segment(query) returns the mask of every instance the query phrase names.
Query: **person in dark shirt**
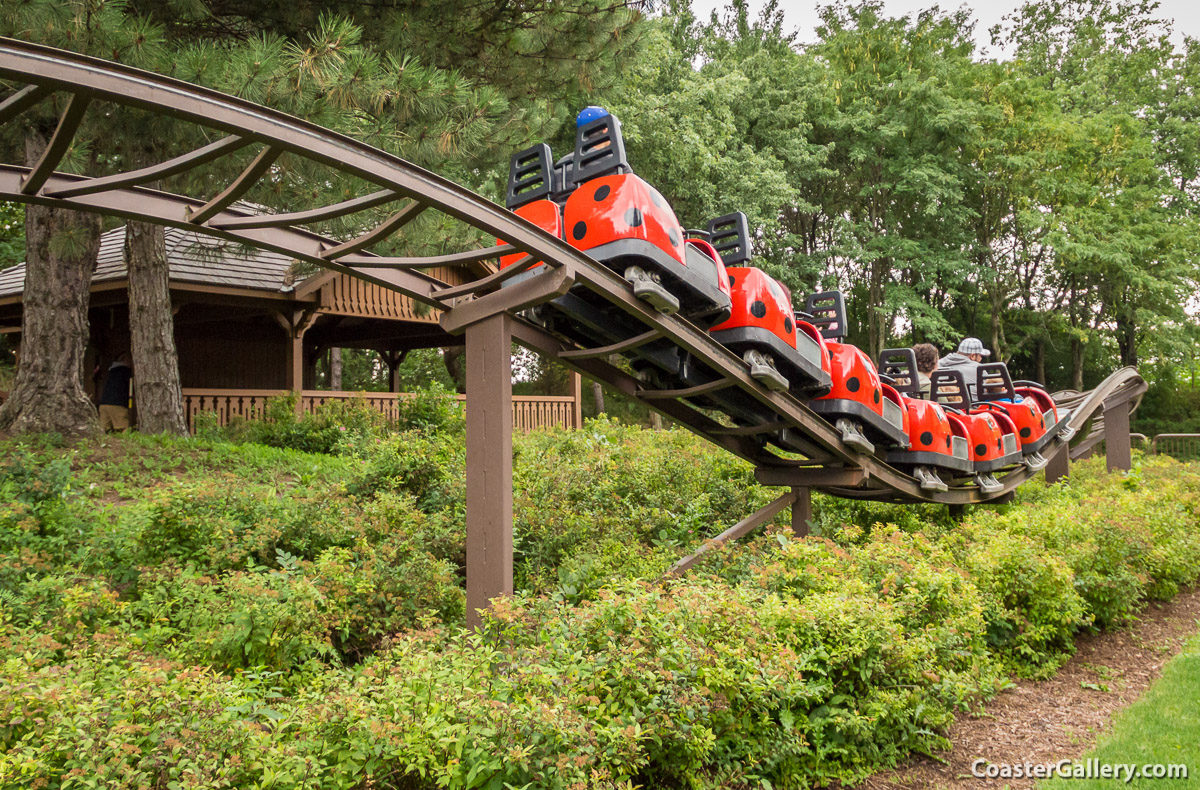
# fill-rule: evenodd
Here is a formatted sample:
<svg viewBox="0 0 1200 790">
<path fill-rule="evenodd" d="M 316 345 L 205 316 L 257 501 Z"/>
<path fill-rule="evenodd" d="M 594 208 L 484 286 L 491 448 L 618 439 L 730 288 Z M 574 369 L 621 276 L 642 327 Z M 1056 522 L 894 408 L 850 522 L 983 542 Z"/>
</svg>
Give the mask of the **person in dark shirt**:
<svg viewBox="0 0 1200 790">
<path fill-rule="evenodd" d="M 121 432 L 130 429 L 130 396 L 133 373 L 130 354 L 125 351 L 111 364 L 105 379 L 99 403 L 99 413 L 102 430 Z"/>
</svg>

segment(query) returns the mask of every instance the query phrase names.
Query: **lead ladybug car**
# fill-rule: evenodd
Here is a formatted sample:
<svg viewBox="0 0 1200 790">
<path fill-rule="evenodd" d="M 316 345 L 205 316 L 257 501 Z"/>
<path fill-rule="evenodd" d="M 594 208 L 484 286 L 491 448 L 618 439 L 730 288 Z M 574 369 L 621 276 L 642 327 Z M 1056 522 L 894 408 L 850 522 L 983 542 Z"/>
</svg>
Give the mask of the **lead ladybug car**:
<svg viewBox="0 0 1200 790">
<path fill-rule="evenodd" d="M 554 163 L 550 147 L 542 142 L 512 156 L 505 205 L 517 214 L 567 242 L 624 276 L 636 295 L 664 314 L 677 311 L 704 328 L 727 319 L 730 309 L 729 286 L 721 257 L 703 240 L 689 239 L 662 195 L 633 172 L 627 160 L 618 119 L 599 108 L 588 108 L 578 116 L 575 152 Z M 534 309 L 531 316 L 552 331 L 583 345 L 607 345 L 644 333 L 645 325 L 583 286 L 576 286 L 564 295 Z M 671 376 L 679 375 L 680 357 L 678 350 L 666 342 L 646 344 L 631 352 L 634 358 Z M 536 262 L 529 270 L 504 282 L 508 287 L 534 274 L 543 264 Z M 520 252 L 501 257 L 501 269 L 518 263 L 527 257 Z"/>
</svg>

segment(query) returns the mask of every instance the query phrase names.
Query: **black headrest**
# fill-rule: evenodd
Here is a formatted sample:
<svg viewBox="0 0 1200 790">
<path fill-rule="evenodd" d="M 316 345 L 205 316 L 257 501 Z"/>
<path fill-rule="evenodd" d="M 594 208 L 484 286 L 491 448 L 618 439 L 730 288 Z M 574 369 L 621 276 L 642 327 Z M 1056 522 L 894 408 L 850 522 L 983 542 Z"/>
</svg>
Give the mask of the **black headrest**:
<svg viewBox="0 0 1200 790">
<path fill-rule="evenodd" d="M 843 294 L 836 290 L 812 294 L 807 297 L 803 313 L 812 317 L 807 320 L 821 332 L 822 338 L 840 341 L 846 335 L 846 312 Z"/>
<path fill-rule="evenodd" d="M 894 388 L 902 394 L 912 397 L 920 397 L 920 383 L 917 373 L 917 365 L 914 351 L 910 348 L 883 349 L 878 360 L 878 369 L 880 373 L 889 377 Z"/>
<path fill-rule="evenodd" d="M 963 372 L 956 369 L 946 369 L 944 370 L 936 370 L 930 375 L 931 383 L 931 394 L 930 399 L 942 405 L 967 410 L 972 406 L 971 396 L 967 388 Z"/>
<path fill-rule="evenodd" d="M 710 220 L 707 224 L 707 230 L 710 243 L 717 250 L 726 266 L 736 266 L 750 262 L 752 256 L 749 238 L 748 220 L 744 212 L 739 211 Z"/>
<path fill-rule="evenodd" d="M 529 203 L 546 198 L 550 195 L 553 186 L 552 175 L 552 156 L 550 147 L 544 143 L 539 143 L 513 155 L 511 159 L 505 201 L 506 208 L 513 210 Z"/>
<path fill-rule="evenodd" d="M 577 184 L 600 176 L 623 172 L 631 172 L 625 150 L 618 119 L 610 113 L 577 128 L 575 151 L 573 157 L 573 179 Z"/>
<path fill-rule="evenodd" d="M 976 371 L 976 400 L 982 402 L 1006 399 L 1015 400 L 1015 388 L 1006 364 L 1001 362 L 981 363 Z"/>
</svg>

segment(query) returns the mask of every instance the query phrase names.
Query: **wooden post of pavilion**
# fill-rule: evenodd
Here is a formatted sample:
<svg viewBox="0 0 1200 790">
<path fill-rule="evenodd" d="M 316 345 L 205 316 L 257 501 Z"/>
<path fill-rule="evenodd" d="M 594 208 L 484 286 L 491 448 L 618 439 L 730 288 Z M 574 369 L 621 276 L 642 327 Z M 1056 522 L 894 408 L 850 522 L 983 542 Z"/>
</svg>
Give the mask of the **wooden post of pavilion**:
<svg viewBox="0 0 1200 790">
<path fill-rule="evenodd" d="M 497 313 L 468 326 L 466 330 L 466 434 L 467 470 L 466 621 L 469 629 L 481 624 L 480 610 L 486 609 L 493 598 L 513 593 L 512 390 L 511 349 L 512 339 L 512 317 L 506 313 Z"/>
<path fill-rule="evenodd" d="M 573 399 L 572 407 L 573 421 L 573 428 L 580 429 L 583 427 L 581 406 L 582 378 L 580 373 L 576 371 L 571 371 L 571 395 Z"/>
<path fill-rule="evenodd" d="M 296 403 L 296 413 L 298 417 L 303 411 L 301 393 L 304 386 L 305 371 L 307 360 L 304 353 L 304 336 L 317 317 L 314 309 L 274 312 L 274 317 L 287 334 L 288 339 L 285 351 L 287 388 L 297 394 Z"/>
</svg>

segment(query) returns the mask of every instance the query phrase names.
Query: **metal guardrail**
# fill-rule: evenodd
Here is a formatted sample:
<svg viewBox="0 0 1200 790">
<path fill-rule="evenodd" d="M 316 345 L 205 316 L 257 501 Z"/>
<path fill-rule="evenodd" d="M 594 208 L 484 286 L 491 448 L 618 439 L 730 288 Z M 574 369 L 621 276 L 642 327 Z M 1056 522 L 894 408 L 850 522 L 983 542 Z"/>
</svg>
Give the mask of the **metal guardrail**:
<svg viewBox="0 0 1200 790">
<path fill-rule="evenodd" d="M 1157 434 L 1150 443 L 1150 451 L 1155 454 L 1168 455 L 1182 461 L 1200 461 L 1200 434 L 1191 434 L 1180 433 L 1176 434 Z"/>
</svg>

